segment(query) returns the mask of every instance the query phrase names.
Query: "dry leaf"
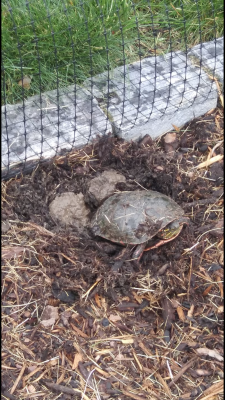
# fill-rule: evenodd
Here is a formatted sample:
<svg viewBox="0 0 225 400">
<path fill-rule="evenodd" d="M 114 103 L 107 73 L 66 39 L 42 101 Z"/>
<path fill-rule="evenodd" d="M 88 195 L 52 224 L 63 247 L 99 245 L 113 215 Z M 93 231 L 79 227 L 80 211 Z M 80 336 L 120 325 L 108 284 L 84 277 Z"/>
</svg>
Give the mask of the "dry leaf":
<svg viewBox="0 0 225 400">
<path fill-rule="evenodd" d="M 59 318 L 58 311 L 58 307 L 54 307 L 50 305 L 47 305 L 42 315 L 42 317 L 41 324 L 45 327 L 49 327 L 53 325 L 54 325 L 55 321 Z"/>
<path fill-rule="evenodd" d="M 199 355 L 211 356 L 209 357 L 215 358 L 219 361 L 223 361 L 225 359 L 217 352 L 219 351 L 209 349 L 207 348 L 200 348 L 196 349 L 196 350 Z"/>
<path fill-rule="evenodd" d="M 180 132 L 180 128 L 173 124 L 172 125 L 176 131 L 176 132 Z"/>
<path fill-rule="evenodd" d="M 31 78 L 27 76 L 24 76 L 23 79 L 18 82 L 18 85 L 23 87 L 25 89 L 29 90 L 30 88 Z"/>
</svg>

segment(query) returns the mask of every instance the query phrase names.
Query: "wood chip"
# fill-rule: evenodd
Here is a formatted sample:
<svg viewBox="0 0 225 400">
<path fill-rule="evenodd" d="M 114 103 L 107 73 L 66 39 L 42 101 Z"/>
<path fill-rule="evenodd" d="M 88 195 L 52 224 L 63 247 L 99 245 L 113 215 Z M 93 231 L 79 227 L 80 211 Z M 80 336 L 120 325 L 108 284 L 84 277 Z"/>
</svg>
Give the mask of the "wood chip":
<svg viewBox="0 0 225 400">
<path fill-rule="evenodd" d="M 42 367 L 44 366 L 40 366 L 36 368 L 23 378 L 24 383 L 25 382 L 31 377 L 44 368 Z"/>
<path fill-rule="evenodd" d="M 146 346 L 142 343 L 144 342 L 139 342 L 139 344 L 138 344 L 140 348 L 144 351 L 145 354 L 151 357 L 153 356 L 153 355 L 150 350 L 146 348 Z"/>
<path fill-rule="evenodd" d="M 80 336 L 84 338 L 88 338 L 90 337 L 78 328 L 71 322 L 70 324 L 75 332 Z"/>
<path fill-rule="evenodd" d="M 74 357 L 74 359 L 72 369 L 73 370 L 77 368 L 80 361 L 83 361 L 83 358 L 81 353 L 76 353 Z"/>
<path fill-rule="evenodd" d="M 193 316 L 194 309 L 194 305 L 192 304 L 190 308 L 191 309 L 189 309 L 187 314 L 189 318 L 192 318 Z"/>
<path fill-rule="evenodd" d="M 208 295 L 214 285 L 212 285 L 212 284 L 208 286 L 204 291 L 202 295 L 204 296 L 204 297 Z"/>
<path fill-rule="evenodd" d="M 186 318 L 182 308 L 181 306 L 178 306 L 177 309 L 176 309 L 180 320 L 184 322 Z"/>
<path fill-rule="evenodd" d="M 134 339 L 132 338 L 128 339 L 123 339 L 120 341 L 124 344 L 133 344 L 134 343 Z"/>
</svg>

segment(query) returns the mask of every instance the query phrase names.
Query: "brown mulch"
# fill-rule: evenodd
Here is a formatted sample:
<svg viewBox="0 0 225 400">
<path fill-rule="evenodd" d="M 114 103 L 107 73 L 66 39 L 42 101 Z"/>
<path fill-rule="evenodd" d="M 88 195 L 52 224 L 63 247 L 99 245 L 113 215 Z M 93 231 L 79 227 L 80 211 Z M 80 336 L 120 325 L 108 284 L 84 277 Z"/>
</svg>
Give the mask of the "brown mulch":
<svg viewBox="0 0 225 400">
<path fill-rule="evenodd" d="M 31 174 L 2 183 L 2 399 L 60 399 L 107 399 L 134 400 L 161 399 L 222 399 L 223 389 L 223 160 L 223 109 L 217 108 L 177 131 L 173 148 L 166 146 L 163 138 L 153 142 L 148 136 L 138 143 L 129 143 L 110 137 L 101 138 L 83 149 L 54 159 L 52 163 L 39 166 Z M 91 215 L 95 212 L 98 205 L 88 194 L 87 189 L 90 180 L 107 169 L 113 169 L 126 176 L 126 183 L 117 184 L 118 191 L 144 189 L 156 190 L 173 198 L 184 209 L 191 222 L 175 240 L 157 249 L 145 252 L 139 262 L 125 261 L 119 271 L 112 271 L 112 265 L 122 246 L 96 237 L 87 229 L 82 235 L 74 228 L 61 229 L 52 219 L 49 213 L 49 204 L 57 194 L 66 192 L 83 193 Z"/>
</svg>

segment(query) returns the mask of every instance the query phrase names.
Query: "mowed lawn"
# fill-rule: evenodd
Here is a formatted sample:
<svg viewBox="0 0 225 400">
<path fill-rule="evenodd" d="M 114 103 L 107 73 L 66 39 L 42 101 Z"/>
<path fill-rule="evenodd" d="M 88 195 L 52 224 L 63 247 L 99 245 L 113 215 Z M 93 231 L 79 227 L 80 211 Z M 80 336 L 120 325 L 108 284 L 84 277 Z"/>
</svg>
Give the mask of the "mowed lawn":
<svg viewBox="0 0 225 400">
<path fill-rule="evenodd" d="M 145 57 L 164 54 L 170 51 L 185 50 L 198 43 L 210 40 L 223 35 L 223 2 L 219 0 L 186 0 L 180 1 L 138 0 L 90 0 L 86 1 L 72 0 L 2 0 L 2 104 L 19 102 L 22 98 L 75 83 L 80 84 L 88 77 L 95 75 L 109 69 L 141 59 Z"/>
</svg>

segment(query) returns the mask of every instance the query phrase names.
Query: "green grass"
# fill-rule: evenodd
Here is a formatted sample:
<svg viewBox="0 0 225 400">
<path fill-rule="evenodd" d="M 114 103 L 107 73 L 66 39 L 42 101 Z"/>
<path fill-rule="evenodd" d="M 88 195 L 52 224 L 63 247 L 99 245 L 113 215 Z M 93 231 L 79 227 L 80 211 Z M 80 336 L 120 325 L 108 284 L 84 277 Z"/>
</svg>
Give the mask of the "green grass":
<svg viewBox="0 0 225 400">
<path fill-rule="evenodd" d="M 88 0 L 84 1 L 78 0 L 2 0 L 2 54 L 3 58 L 2 83 L 2 103 L 16 103 L 22 100 L 23 90 L 18 84 L 23 75 L 31 77 L 31 84 L 29 89 L 24 89 L 24 96 L 27 97 L 45 91 L 75 83 L 81 84 L 86 78 L 123 64 L 135 61 L 148 56 L 164 54 L 171 50 L 185 50 L 200 42 L 200 31 L 202 41 L 207 41 L 223 35 L 223 5 L 221 0 L 175 0 L 171 1 L 163 0 Z"/>
</svg>

